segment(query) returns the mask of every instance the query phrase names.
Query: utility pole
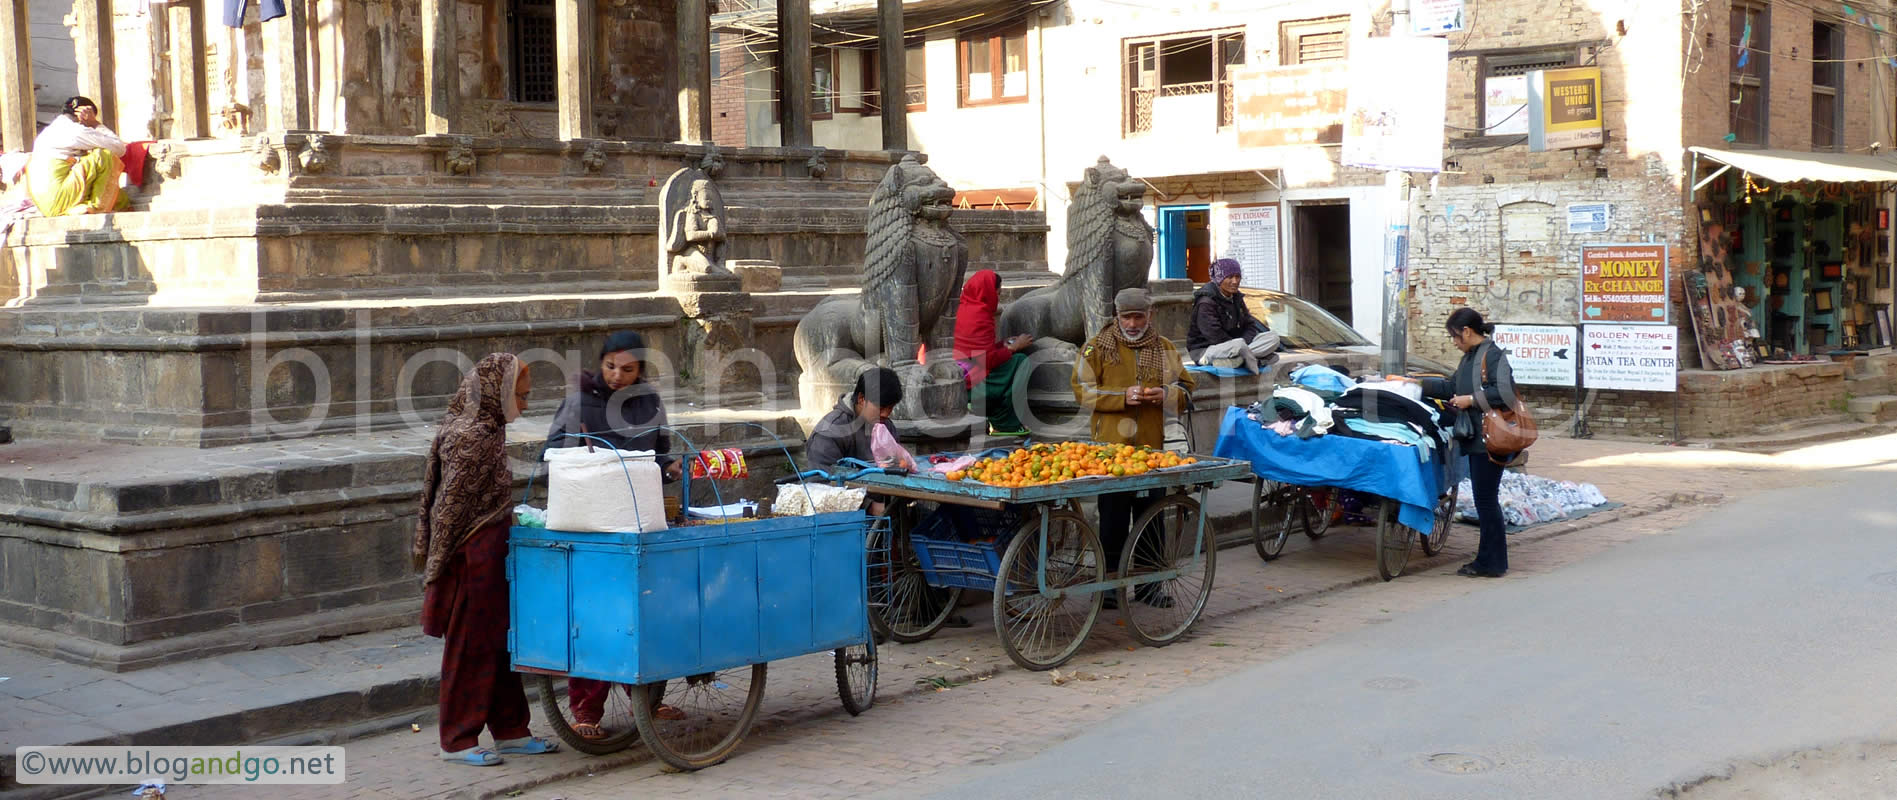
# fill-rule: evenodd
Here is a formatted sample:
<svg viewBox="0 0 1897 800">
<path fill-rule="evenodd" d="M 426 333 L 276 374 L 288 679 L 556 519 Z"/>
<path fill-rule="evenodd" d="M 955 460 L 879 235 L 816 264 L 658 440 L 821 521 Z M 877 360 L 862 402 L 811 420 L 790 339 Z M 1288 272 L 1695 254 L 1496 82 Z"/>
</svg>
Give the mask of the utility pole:
<svg viewBox="0 0 1897 800">
<path fill-rule="evenodd" d="M 1385 183 L 1385 203 L 1387 215 L 1384 250 L 1380 371 L 1387 375 L 1401 375 L 1406 371 L 1408 295 L 1407 254 L 1409 238 L 1409 206 L 1407 174 L 1400 170 L 1386 170 Z M 1390 34 L 1393 38 L 1410 36 L 1409 0 L 1392 0 L 1393 24 Z"/>
</svg>

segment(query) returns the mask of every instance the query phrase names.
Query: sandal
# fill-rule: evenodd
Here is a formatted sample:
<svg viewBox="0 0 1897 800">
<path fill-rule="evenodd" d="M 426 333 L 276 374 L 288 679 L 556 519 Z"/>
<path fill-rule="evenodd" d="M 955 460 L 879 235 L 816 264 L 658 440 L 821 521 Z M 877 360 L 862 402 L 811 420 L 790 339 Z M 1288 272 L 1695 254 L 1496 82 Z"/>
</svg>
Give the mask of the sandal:
<svg viewBox="0 0 1897 800">
<path fill-rule="evenodd" d="M 600 725 L 592 723 L 573 723 L 571 728 L 575 734 L 586 740 L 601 740 L 607 737 L 607 733 Z"/>
<path fill-rule="evenodd" d="M 496 742 L 498 752 L 503 754 L 534 755 L 549 754 L 559 751 L 559 745 L 547 738 L 529 736 L 520 738 Z"/>
<path fill-rule="evenodd" d="M 654 716 L 660 720 L 679 721 L 687 718 L 686 714 L 677 708 L 667 704 L 661 704 L 654 709 Z"/>
<path fill-rule="evenodd" d="M 486 748 L 475 747 L 464 750 L 452 752 L 442 752 L 439 757 L 446 761 L 473 766 L 495 766 L 503 763 L 503 759 L 493 751 Z"/>
</svg>

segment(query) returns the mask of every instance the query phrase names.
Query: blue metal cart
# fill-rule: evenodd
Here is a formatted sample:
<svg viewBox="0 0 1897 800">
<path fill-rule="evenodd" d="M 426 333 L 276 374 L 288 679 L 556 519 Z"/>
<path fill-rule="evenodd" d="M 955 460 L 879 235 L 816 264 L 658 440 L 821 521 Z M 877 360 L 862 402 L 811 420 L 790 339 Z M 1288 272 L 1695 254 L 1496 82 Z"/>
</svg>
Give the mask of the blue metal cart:
<svg viewBox="0 0 1897 800">
<path fill-rule="evenodd" d="M 885 539 L 872 529 L 870 545 L 890 551 L 871 597 L 872 620 L 901 642 L 925 639 L 942 626 L 963 589 L 993 591 L 994 626 L 1005 651 L 1022 668 L 1045 671 L 1063 664 L 1080 649 L 1102 610 L 1107 591 L 1115 592 L 1128 632 L 1144 644 L 1161 647 L 1181 637 L 1202 613 L 1212 587 L 1217 555 L 1200 510 L 1210 487 L 1251 474 L 1245 462 L 1198 456 L 1199 463 L 1126 477 L 1077 479 L 1033 487 L 1007 488 L 928 475 L 865 474 L 846 482 L 882 496 L 939 504 L 937 514 L 924 518 L 903 508 L 892 508 Z M 1107 493 L 1148 492 L 1116 563 L 1110 562 L 1093 525 L 1081 512 L 1080 501 Z M 974 520 L 975 536 L 968 542 L 968 525 L 934 525 L 953 513 Z M 960 538 L 948 532 L 948 527 L 963 528 Z"/>
</svg>

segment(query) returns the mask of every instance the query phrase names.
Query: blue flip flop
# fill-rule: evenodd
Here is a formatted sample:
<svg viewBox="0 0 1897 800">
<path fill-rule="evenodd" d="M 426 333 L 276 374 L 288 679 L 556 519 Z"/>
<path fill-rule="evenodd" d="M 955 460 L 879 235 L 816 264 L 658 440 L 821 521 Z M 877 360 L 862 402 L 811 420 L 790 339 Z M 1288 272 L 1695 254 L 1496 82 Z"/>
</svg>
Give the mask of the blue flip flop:
<svg viewBox="0 0 1897 800">
<path fill-rule="evenodd" d="M 542 737 L 531 737 L 496 742 L 497 749 L 501 754 L 516 755 L 536 755 L 553 753 L 559 750 L 558 743 Z"/>
<path fill-rule="evenodd" d="M 495 766 L 503 763 L 503 759 L 492 750 L 476 747 L 461 751 L 441 753 L 441 758 L 450 762 L 473 766 Z"/>
</svg>

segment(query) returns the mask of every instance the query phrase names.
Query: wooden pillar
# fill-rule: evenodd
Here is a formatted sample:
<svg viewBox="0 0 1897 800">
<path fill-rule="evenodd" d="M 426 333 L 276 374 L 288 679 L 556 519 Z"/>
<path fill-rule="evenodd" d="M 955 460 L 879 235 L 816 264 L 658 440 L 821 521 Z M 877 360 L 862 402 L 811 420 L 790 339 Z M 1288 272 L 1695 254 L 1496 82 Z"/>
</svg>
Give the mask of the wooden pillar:
<svg viewBox="0 0 1897 800">
<path fill-rule="evenodd" d="M 597 23 L 594 0 L 556 0 L 556 26 L 558 70 L 558 120 L 559 134 L 562 139 L 594 138 L 596 129 L 593 112 L 592 71 L 594 62 L 593 33 Z"/>
<path fill-rule="evenodd" d="M 787 147 L 808 147 L 813 145 L 811 110 L 812 104 L 812 45 L 809 0 L 779 0 L 777 7 L 778 45 L 777 50 L 781 145 Z"/>
<path fill-rule="evenodd" d="M 882 148 L 887 151 L 905 151 L 909 149 L 909 137 L 906 113 L 907 82 L 903 8 L 903 0 L 879 0 L 879 21 L 880 75 L 882 126 Z"/>
<path fill-rule="evenodd" d="M 677 0 L 677 19 L 679 88 L 677 97 L 680 128 L 679 140 L 688 143 L 712 142 L 710 41 L 709 10 L 707 0 Z"/>
<path fill-rule="evenodd" d="M 173 138 L 203 138 L 211 136 L 208 108 L 207 81 L 204 56 L 206 50 L 203 0 L 185 0 L 166 7 L 156 6 L 165 10 L 170 31 L 171 67 L 171 85 L 173 104 Z"/>
<path fill-rule="evenodd" d="M 33 78 L 30 33 L 28 26 L 28 0 L 0 0 L 0 63 L 12 65 L 0 79 L 0 150 L 29 150 L 36 134 L 35 97 Z"/>
<path fill-rule="evenodd" d="M 445 134 L 454 132 L 459 96 L 457 47 L 456 0 L 423 0 L 421 7 L 424 87 L 424 132 L 428 134 Z"/>
<path fill-rule="evenodd" d="M 100 121 L 114 131 L 118 129 L 113 20 L 111 0 L 77 0 L 73 3 L 72 24 L 75 30 L 75 42 L 80 92 L 97 103 Z"/>
<path fill-rule="evenodd" d="M 309 23 L 306 5 L 298 0 L 291 0 L 285 4 L 286 12 L 284 16 L 263 23 L 266 73 L 266 102 L 268 106 L 269 129 L 281 131 L 310 131 L 313 126 L 310 87 Z"/>
</svg>

